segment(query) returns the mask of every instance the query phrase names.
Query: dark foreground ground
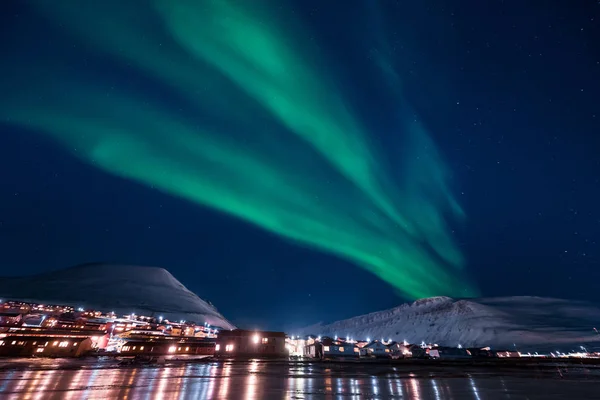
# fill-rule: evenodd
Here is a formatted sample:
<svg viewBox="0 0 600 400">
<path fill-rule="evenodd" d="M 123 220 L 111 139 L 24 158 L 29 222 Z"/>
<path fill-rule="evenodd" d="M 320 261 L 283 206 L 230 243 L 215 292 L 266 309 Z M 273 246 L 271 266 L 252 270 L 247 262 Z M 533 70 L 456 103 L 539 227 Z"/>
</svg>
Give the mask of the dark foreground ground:
<svg viewBox="0 0 600 400">
<path fill-rule="evenodd" d="M 172 360 L 160 365 L 119 367 L 115 360 L 0 360 L 0 399 L 259 399 L 413 399 L 417 400 L 438 399 L 600 399 L 600 367 L 577 363 L 502 363 L 498 364 L 450 363 L 361 363 L 258 361 L 206 361 Z"/>
</svg>

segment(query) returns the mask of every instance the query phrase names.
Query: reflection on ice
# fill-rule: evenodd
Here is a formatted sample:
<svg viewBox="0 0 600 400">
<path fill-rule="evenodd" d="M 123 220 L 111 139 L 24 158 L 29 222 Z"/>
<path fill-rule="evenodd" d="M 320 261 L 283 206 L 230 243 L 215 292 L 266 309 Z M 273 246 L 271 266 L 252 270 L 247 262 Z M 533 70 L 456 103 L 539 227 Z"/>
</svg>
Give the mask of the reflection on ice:
<svg viewBox="0 0 600 400">
<path fill-rule="evenodd" d="M 0 371 L 0 398 L 37 400 L 42 399 L 110 399 L 117 398 L 140 399 L 248 399 L 252 400 L 301 398 L 306 399 L 359 399 L 363 398 L 417 400 L 468 399 L 474 400 L 520 398 L 539 399 L 568 397 L 582 399 L 595 397 L 599 373 L 588 371 L 580 376 L 586 379 L 556 380 L 551 371 L 541 374 L 538 370 L 533 380 L 522 371 L 510 377 L 496 377 L 490 374 L 474 374 L 448 369 L 434 373 L 424 368 L 413 373 L 384 365 L 298 364 L 283 362 L 254 361 L 244 362 L 172 364 L 158 367 L 118 368 L 111 366 L 101 368 L 61 369 L 50 370 L 41 368 L 24 370 Z"/>
<path fill-rule="evenodd" d="M 440 400 L 441 398 L 439 390 L 437 384 L 436 379 L 432 379 L 431 381 L 433 390 L 434 392 L 435 400 Z"/>
</svg>

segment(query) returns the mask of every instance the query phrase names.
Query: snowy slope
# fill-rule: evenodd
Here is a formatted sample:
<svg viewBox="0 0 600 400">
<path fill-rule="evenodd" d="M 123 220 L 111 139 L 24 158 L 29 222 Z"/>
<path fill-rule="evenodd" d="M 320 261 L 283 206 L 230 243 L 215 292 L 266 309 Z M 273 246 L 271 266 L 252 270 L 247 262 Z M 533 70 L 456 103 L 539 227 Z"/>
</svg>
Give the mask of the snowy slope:
<svg viewBox="0 0 600 400">
<path fill-rule="evenodd" d="M 219 313 L 216 308 L 190 291 L 167 271 L 161 268 L 123 265 L 99 264 L 88 264 L 28 277 L 0 279 L 0 299 L 6 299 L 38 301 L 44 303 L 56 303 L 101 310 L 106 312 L 113 311 L 124 314 L 135 313 L 139 315 L 161 315 L 168 319 L 177 320 L 182 319 L 199 323 L 206 322 L 214 326 L 230 329 L 235 327 Z"/>
<path fill-rule="evenodd" d="M 600 308 L 584 302 L 534 297 L 511 297 L 455 300 L 447 297 L 435 297 L 420 300 L 394 308 L 324 325 L 318 324 L 301 330 L 300 334 L 308 334 L 360 338 L 391 338 L 398 341 L 406 340 L 412 343 L 434 343 L 451 346 L 490 346 L 510 348 L 525 348 L 529 346 L 556 348 L 584 345 L 600 345 L 600 336 L 593 331 L 593 327 L 600 326 Z"/>
</svg>

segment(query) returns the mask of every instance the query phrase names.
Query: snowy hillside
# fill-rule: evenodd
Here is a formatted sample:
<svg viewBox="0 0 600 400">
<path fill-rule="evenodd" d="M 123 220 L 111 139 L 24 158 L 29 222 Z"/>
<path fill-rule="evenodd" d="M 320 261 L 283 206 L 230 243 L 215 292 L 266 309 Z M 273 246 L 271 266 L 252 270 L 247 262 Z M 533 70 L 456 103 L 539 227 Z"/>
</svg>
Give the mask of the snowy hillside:
<svg viewBox="0 0 600 400">
<path fill-rule="evenodd" d="M 549 347 L 560 349 L 565 346 L 594 345 L 600 344 L 600 336 L 594 332 L 593 328 L 600 325 L 600 308 L 584 302 L 534 297 L 511 297 L 455 300 L 447 297 L 435 297 L 420 300 L 394 308 L 324 325 L 320 324 L 302 329 L 299 333 L 306 334 L 360 338 L 389 338 L 399 341 L 406 340 L 412 343 L 434 343 L 451 346 L 499 346 L 507 348 L 534 346 L 538 348 Z"/>
<path fill-rule="evenodd" d="M 219 313 L 216 308 L 190 291 L 167 271 L 163 268 L 102 264 L 88 264 L 28 277 L 0 279 L 0 298 L 62 304 L 101 310 L 106 312 L 113 311 L 119 314 L 160 315 L 173 320 L 182 319 L 199 323 L 206 322 L 214 326 L 230 329 L 235 327 Z"/>
</svg>

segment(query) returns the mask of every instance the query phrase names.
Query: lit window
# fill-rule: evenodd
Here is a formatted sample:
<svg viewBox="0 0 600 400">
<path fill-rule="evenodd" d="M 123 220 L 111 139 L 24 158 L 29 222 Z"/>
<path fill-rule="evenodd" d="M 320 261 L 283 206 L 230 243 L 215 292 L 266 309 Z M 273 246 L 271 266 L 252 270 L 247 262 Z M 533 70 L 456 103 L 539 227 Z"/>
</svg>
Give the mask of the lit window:
<svg viewBox="0 0 600 400">
<path fill-rule="evenodd" d="M 141 346 L 140 349 L 140 351 L 143 351 L 144 350 L 144 346 Z"/>
<path fill-rule="evenodd" d="M 133 346 L 132 350 L 136 350 L 136 347 L 138 346 Z"/>
<path fill-rule="evenodd" d="M 269 340 L 269 338 L 262 338 L 262 344 L 268 344 Z"/>
<path fill-rule="evenodd" d="M 62 341 L 64 342 L 60 342 L 59 347 L 67 347 L 69 343 L 68 341 Z"/>
<path fill-rule="evenodd" d="M 215 347 L 215 351 L 220 351 L 220 344 L 217 344 Z"/>
<path fill-rule="evenodd" d="M 359 348 L 354 348 L 354 352 L 358 353 L 359 352 Z"/>
<path fill-rule="evenodd" d="M 176 347 L 175 346 L 171 346 L 170 348 L 169 346 L 169 352 L 174 352 L 176 351 Z"/>
<path fill-rule="evenodd" d="M 176 350 L 181 351 L 181 347 L 177 347 L 179 348 Z"/>
<path fill-rule="evenodd" d="M 226 349 L 225 347 L 226 352 L 230 352 L 233 351 L 234 346 L 232 345 L 234 344 L 230 344 L 226 345 Z"/>
<path fill-rule="evenodd" d="M 340 346 L 339 349 L 340 352 L 344 352 L 344 347 Z"/>
<path fill-rule="evenodd" d="M 324 346 L 324 352 L 329 352 L 330 350 L 329 346 Z"/>
<path fill-rule="evenodd" d="M 53 344 L 53 346 L 57 346 L 58 345 L 58 341 L 54 341 Z"/>
<path fill-rule="evenodd" d="M 385 352 L 388 353 L 391 351 L 389 349 L 385 349 Z"/>
<path fill-rule="evenodd" d="M 36 352 L 40 353 L 44 351 L 44 349 L 42 346 L 41 348 L 37 348 L 36 351 Z"/>
<path fill-rule="evenodd" d="M 16 341 L 12 341 L 11 345 L 15 345 L 16 343 Z"/>
<path fill-rule="evenodd" d="M 189 347 L 187 347 L 186 346 L 185 351 L 189 351 Z"/>
</svg>

